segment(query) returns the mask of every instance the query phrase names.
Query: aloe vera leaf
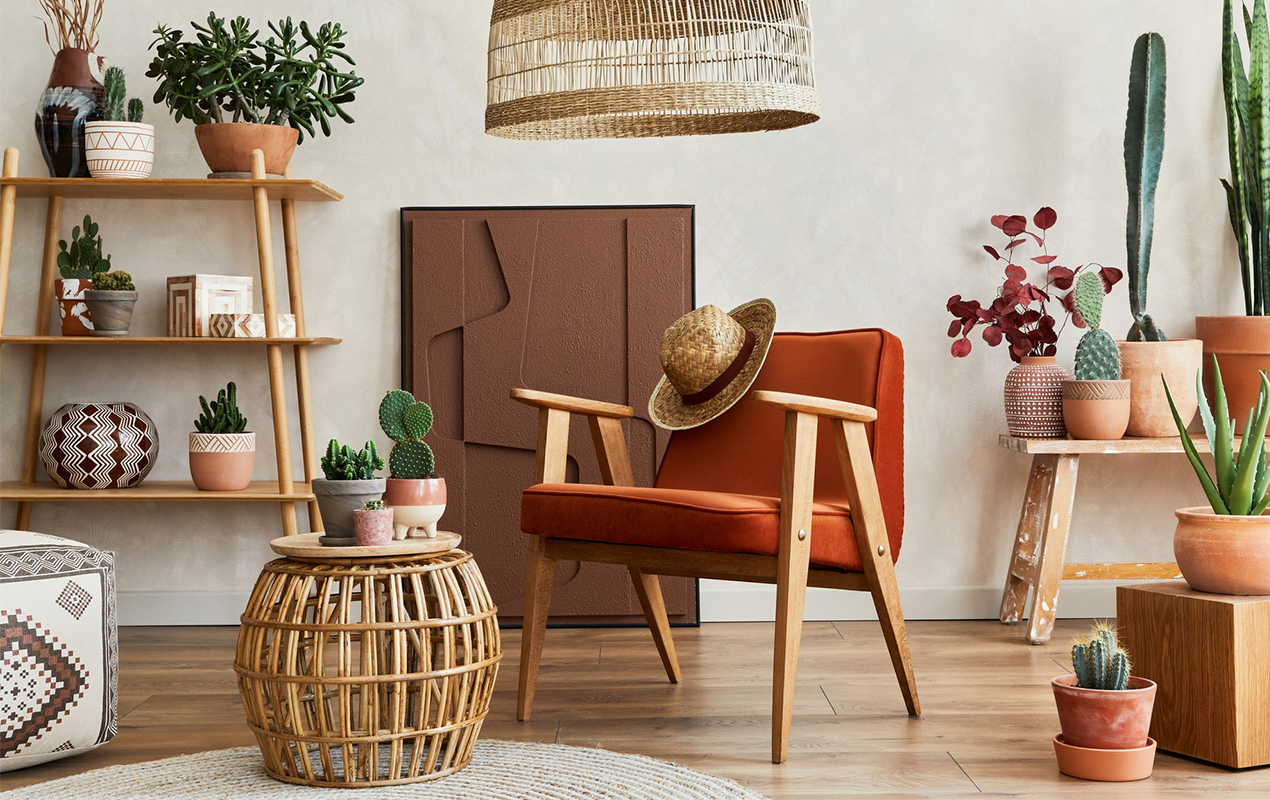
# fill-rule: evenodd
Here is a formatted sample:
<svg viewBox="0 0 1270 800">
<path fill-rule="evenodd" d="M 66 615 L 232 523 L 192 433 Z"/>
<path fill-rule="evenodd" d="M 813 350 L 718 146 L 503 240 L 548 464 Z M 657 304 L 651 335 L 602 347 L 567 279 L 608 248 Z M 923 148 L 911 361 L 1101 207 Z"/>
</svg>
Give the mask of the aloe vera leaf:
<svg viewBox="0 0 1270 800">
<path fill-rule="evenodd" d="M 1215 421 L 1216 437 L 1210 437 L 1209 441 L 1214 460 L 1217 487 L 1222 497 L 1229 498 L 1235 472 L 1235 464 L 1233 452 L 1233 432 L 1229 414 L 1228 403 L 1218 362 L 1215 355 L 1212 358 L 1214 382 Z M 1198 372 L 1197 379 L 1201 407 L 1207 408 L 1207 399 L 1203 391 L 1202 381 Z"/>
<path fill-rule="evenodd" d="M 1165 114 L 1165 47 L 1163 38 L 1154 32 L 1140 36 L 1135 45 L 1130 73 L 1129 100 L 1124 143 L 1124 155 L 1129 198 L 1126 231 L 1127 241 L 1130 302 L 1132 315 L 1142 327 L 1142 318 L 1146 311 L 1147 282 L 1153 233 L 1154 204 L 1164 146 Z M 1158 341 L 1147 333 L 1147 340 Z"/>
<path fill-rule="evenodd" d="M 1215 513 L 1220 514 L 1230 514 L 1229 510 L 1209 475 L 1195 447 L 1177 410 L 1166 380 L 1162 379 L 1171 411 L 1178 429 L 1184 450 Z"/>
<path fill-rule="evenodd" d="M 1237 515 L 1248 515 L 1254 506 L 1253 492 L 1256 478 L 1256 462 L 1260 453 L 1264 452 L 1264 438 L 1270 411 L 1270 405 L 1267 401 L 1267 396 L 1270 391 L 1270 386 L 1263 372 L 1261 389 L 1255 415 L 1251 417 L 1249 425 L 1245 428 L 1243 445 L 1232 491 L 1227 500 L 1229 513 Z"/>
<path fill-rule="evenodd" d="M 1270 501 L 1270 497 L 1267 493 L 1270 488 L 1270 471 L 1267 467 L 1267 459 L 1265 449 L 1263 445 L 1257 463 L 1257 476 L 1254 487 L 1253 498 L 1253 506 L 1249 514 L 1260 515 Z"/>
</svg>

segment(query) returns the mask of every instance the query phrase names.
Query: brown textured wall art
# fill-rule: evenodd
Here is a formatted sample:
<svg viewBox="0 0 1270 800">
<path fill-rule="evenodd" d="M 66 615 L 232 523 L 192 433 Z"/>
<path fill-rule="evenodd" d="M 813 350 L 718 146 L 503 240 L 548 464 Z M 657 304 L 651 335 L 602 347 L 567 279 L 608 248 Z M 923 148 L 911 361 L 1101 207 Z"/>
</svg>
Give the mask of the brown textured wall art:
<svg viewBox="0 0 1270 800">
<path fill-rule="evenodd" d="M 519 531 L 519 494 L 533 480 L 536 412 L 509 399 L 510 388 L 520 386 L 632 405 L 637 416 L 625 423 L 636 481 L 650 486 L 669 435 L 649 423 L 645 404 L 660 375 L 657 351 L 663 330 L 693 306 L 693 208 L 672 207 L 488 208 L 407 208 L 402 211 L 403 386 L 434 407 L 437 422 L 429 438 L 448 489 L 449 504 L 441 527 L 460 533 L 480 562 L 504 623 L 518 625 L 523 606 L 525 561 L 528 538 Z M 572 562 L 559 565 L 551 619 L 556 624 L 611 624 L 644 621 L 625 568 Z M 571 434 L 570 480 L 601 482 L 585 419 L 575 417 Z M 663 588 L 672 622 L 696 623 L 696 586 L 692 579 L 663 578 Z"/>
</svg>

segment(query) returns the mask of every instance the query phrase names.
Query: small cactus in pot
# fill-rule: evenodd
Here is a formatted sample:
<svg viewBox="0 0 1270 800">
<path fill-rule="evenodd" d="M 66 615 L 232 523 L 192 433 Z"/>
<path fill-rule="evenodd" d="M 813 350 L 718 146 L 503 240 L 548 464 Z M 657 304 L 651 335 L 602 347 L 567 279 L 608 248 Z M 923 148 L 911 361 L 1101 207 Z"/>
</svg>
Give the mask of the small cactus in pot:
<svg viewBox="0 0 1270 800">
<path fill-rule="evenodd" d="M 1074 374 L 1076 379 L 1063 381 L 1062 389 L 1064 422 L 1070 435 L 1076 439 L 1113 440 L 1122 438 L 1129 424 L 1131 382 L 1121 379 L 1121 363 L 1119 345 L 1101 326 L 1104 299 L 1110 288 L 1096 273 L 1082 272 L 1076 279 L 1071 296 L 1074 309 L 1088 329 L 1076 347 Z"/>
<path fill-rule="evenodd" d="M 380 546 L 390 544 L 393 540 L 394 528 L 393 524 L 394 512 L 392 508 L 387 508 L 381 500 L 372 500 L 364 503 L 362 508 L 354 510 L 355 539 L 358 546 Z"/>
<path fill-rule="evenodd" d="M 94 328 L 85 298 L 85 291 L 93 288 L 94 275 L 110 272 L 110 256 L 102 256 L 102 241 L 98 233 L 99 225 L 93 222 L 89 214 L 83 218 L 82 226 L 74 226 L 70 240 L 60 240 L 56 262 L 60 276 L 56 281 L 56 291 L 62 336 L 89 336 Z"/>
<path fill-rule="evenodd" d="M 1052 681 L 1062 732 L 1062 742 L 1066 747 L 1108 750 L 1139 750 L 1150 746 L 1148 735 L 1157 685 L 1150 680 L 1132 675 L 1129 655 L 1119 641 L 1116 630 L 1106 623 L 1098 623 L 1089 634 L 1076 640 L 1071 650 L 1073 674 L 1059 676 Z"/>
<path fill-rule="evenodd" d="M 84 292 L 85 301 L 94 326 L 91 335 L 101 337 L 129 337 L 131 320 L 138 294 L 131 275 L 123 270 L 113 272 L 99 272 L 94 275 L 92 287 Z"/>
<path fill-rule="evenodd" d="M 254 467 L 255 453 L 255 433 L 247 430 L 247 419 L 238 407 L 236 383 L 230 381 L 225 388 L 220 389 L 215 400 L 209 402 L 205 396 L 199 396 L 201 411 L 194 423 L 195 430 L 189 434 L 189 461 L 192 480 L 198 489 L 205 491 L 239 491 L 249 487 Z"/>
<path fill-rule="evenodd" d="M 434 454 L 430 446 L 422 440 L 431 430 L 435 417 L 428 403 L 418 402 L 411 393 L 401 390 L 388 391 L 379 406 L 380 427 L 394 442 L 388 461 L 390 473 L 385 492 L 385 502 L 395 510 L 395 538 L 404 539 L 415 534 L 434 539 L 437 532 L 436 525 L 446 508 L 445 480 L 436 476 Z"/>
<path fill-rule="evenodd" d="M 324 535 L 321 540 L 325 546 L 351 546 L 357 544 L 356 537 L 355 511 L 365 508 L 367 502 L 380 500 L 385 488 L 384 478 L 376 477 L 376 472 L 383 469 L 385 464 L 373 441 L 367 441 L 360 451 L 341 444 L 335 439 L 331 439 L 320 462 L 324 477 L 313 481 L 312 486 L 319 507 Z"/>
</svg>

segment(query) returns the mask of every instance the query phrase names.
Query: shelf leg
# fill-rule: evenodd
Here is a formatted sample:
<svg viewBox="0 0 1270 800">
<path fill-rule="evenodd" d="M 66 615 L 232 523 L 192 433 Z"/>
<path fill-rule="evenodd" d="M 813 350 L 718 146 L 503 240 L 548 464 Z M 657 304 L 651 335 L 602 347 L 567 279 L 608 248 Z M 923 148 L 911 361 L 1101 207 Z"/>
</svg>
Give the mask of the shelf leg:
<svg viewBox="0 0 1270 800">
<path fill-rule="evenodd" d="M 16 185 L 6 185 L 0 192 L 0 333 L 3 332 L 4 319 L 12 244 L 12 235 L 16 204 Z M 17 176 L 19 155 L 18 150 L 12 147 L 4 149 L 3 164 L 0 173 L 7 178 Z"/>
<path fill-rule="evenodd" d="M 310 485 L 317 474 L 317 462 L 312 421 L 312 409 L 309 373 L 309 358 L 308 346 L 298 346 L 293 347 L 298 400 L 299 422 L 305 479 Z M 294 200 L 284 198 L 281 202 L 290 311 L 295 317 L 297 338 L 307 336 L 298 250 L 298 240 Z M 318 532 L 324 530 L 319 507 L 315 499 L 308 503 L 309 526 L 311 531 Z M 289 165 L 285 174 L 289 179 L 291 174 Z"/>
<path fill-rule="evenodd" d="M 1061 454 L 1057 459 L 1046 505 L 1044 529 L 1037 555 L 1035 586 L 1029 615 L 1027 639 L 1031 644 L 1043 644 L 1049 641 L 1052 635 L 1057 606 L 1078 472 L 1079 454 Z"/>
<path fill-rule="evenodd" d="M 294 491 L 291 464 L 281 345 L 270 344 L 266 345 L 271 392 L 273 425 L 274 429 L 279 493 L 289 494 Z M 267 337 L 278 338 L 278 308 L 267 188 L 259 186 L 253 189 L 253 194 L 262 294 Z M 284 535 L 290 536 L 298 533 L 295 503 L 285 501 L 281 506 Z M 265 180 L 263 152 L 253 149 L 251 156 L 252 178 L 258 181 Z"/>
<path fill-rule="evenodd" d="M 1000 622 L 1008 624 L 1018 623 L 1022 620 L 1029 591 L 1035 582 L 1037 556 L 1044 531 L 1049 496 L 1054 480 L 1058 456 L 1037 454 L 1033 458 L 1029 478 L 1020 515 L 1013 552 L 1010 560 L 1000 613 Z"/>
</svg>

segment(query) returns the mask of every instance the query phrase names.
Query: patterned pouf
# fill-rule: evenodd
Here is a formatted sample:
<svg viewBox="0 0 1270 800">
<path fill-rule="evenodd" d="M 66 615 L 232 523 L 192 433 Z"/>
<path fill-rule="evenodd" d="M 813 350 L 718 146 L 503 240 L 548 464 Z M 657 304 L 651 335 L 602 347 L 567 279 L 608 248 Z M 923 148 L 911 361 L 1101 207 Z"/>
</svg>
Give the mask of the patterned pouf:
<svg viewBox="0 0 1270 800">
<path fill-rule="evenodd" d="M 94 748 L 111 740 L 117 732 L 117 679 L 118 666 L 114 555 L 58 536 L 30 532 L 0 531 L 0 772 L 27 767 Z"/>
</svg>

